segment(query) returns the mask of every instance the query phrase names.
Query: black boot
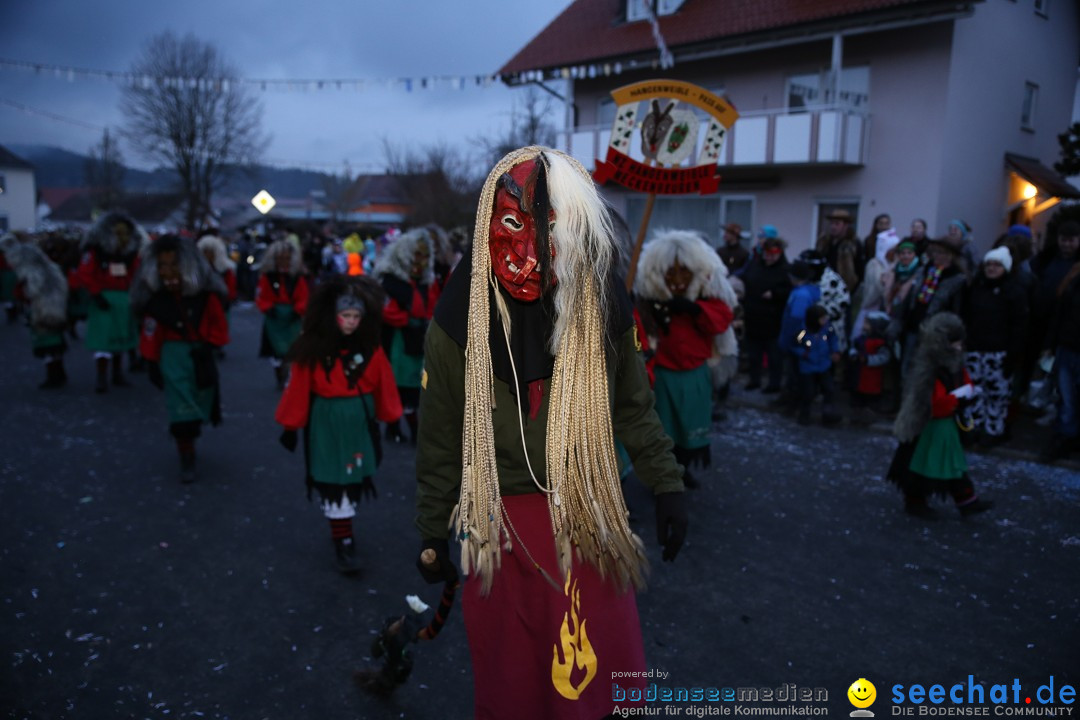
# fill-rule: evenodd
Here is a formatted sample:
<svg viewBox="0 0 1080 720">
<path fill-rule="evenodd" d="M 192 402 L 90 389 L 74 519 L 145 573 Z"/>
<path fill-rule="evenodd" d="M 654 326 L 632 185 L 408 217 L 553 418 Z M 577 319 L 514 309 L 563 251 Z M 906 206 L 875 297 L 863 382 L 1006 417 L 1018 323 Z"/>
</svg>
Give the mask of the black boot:
<svg viewBox="0 0 1080 720">
<path fill-rule="evenodd" d="M 129 362 L 129 371 L 132 373 L 142 373 L 145 369 L 145 359 L 140 356 L 136 351 L 132 350 L 128 352 Z"/>
<path fill-rule="evenodd" d="M 334 539 L 336 562 L 336 566 L 339 572 L 346 575 L 354 574 L 360 571 L 360 566 L 356 556 L 354 537 L 346 537 Z"/>
<path fill-rule="evenodd" d="M 107 381 L 109 358 L 105 357 L 99 357 L 95 359 L 97 375 L 96 376 L 95 393 L 103 393 L 107 392 L 108 385 Z"/>
<path fill-rule="evenodd" d="M 180 460 L 180 479 L 183 484 L 190 484 L 194 482 L 196 478 L 196 468 L 195 441 L 194 437 L 177 437 L 176 441 L 179 452 Z"/>
<path fill-rule="evenodd" d="M 39 385 L 39 389 L 53 389 L 63 387 L 66 383 L 67 378 L 61 358 L 52 358 L 46 365 L 47 372 L 45 381 Z"/>
<path fill-rule="evenodd" d="M 275 367 L 275 374 L 278 390 L 284 390 L 287 383 L 288 375 L 288 367 L 283 363 Z"/>
<path fill-rule="evenodd" d="M 122 355 L 119 353 L 115 353 L 112 358 L 113 367 L 112 378 L 112 384 L 116 387 L 128 387 L 131 385 L 126 380 L 123 374 L 122 361 Z"/>
<path fill-rule="evenodd" d="M 405 413 L 404 417 L 409 428 L 410 434 L 410 442 L 413 446 L 417 444 L 418 426 L 418 414 L 414 411 Z"/>
<path fill-rule="evenodd" d="M 398 421 L 390 422 L 386 423 L 385 434 L 385 439 L 397 443 L 401 442 L 404 438 L 403 432 L 400 425 L 400 420 Z"/>
</svg>

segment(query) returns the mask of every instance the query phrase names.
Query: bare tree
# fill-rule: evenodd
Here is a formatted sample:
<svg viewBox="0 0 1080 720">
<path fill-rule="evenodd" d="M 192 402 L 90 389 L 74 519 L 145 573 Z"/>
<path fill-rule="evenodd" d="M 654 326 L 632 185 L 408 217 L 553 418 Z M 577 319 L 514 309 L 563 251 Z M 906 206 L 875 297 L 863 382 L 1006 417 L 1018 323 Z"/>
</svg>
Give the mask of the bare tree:
<svg viewBox="0 0 1080 720">
<path fill-rule="evenodd" d="M 106 211 L 114 209 L 120 202 L 123 192 L 123 179 L 126 169 L 124 165 L 117 141 L 106 128 L 99 143 L 91 148 L 84 167 L 85 184 L 91 188 L 91 196 L 96 207 Z"/>
<path fill-rule="evenodd" d="M 406 220 L 409 225 L 436 224 L 444 228 L 452 228 L 462 224 L 468 224 L 475 213 L 476 196 L 482 183 L 482 177 L 478 177 L 464 152 L 444 143 L 429 145 L 416 150 L 410 150 L 395 146 L 384 137 L 382 145 L 388 171 L 397 177 L 411 203 L 411 210 Z"/>
<path fill-rule="evenodd" d="M 540 92 L 536 87 L 528 86 L 513 104 L 510 114 L 510 123 L 505 134 L 493 137 L 483 136 L 475 138 L 475 143 L 484 150 L 486 164 L 490 167 L 510 151 L 531 145 L 553 146 L 555 142 L 555 126 L 551 119 L 556 107 L 551 97 Z"/>
<path fill-rule="evenodd" d="M 327 173 L 323 176 L 321 182 L 322 188 L 325 194 L 327 208 L 330 212 L 332 219 L 336 221 L 341 219 L 354 208 L 360 199 L 360 186 L 353 174 L 349 164 L 346 160 L 342 174 Z"/>
<path fill-rule="evenodd" d="M 126 116 L 126 135 L 145 155 L 174 169 L 187 200 L 187 226 L 192 229 L 201 229 L 211 210 L 211 198 L 231 173 L 254 161 L 266 140 L 261 132 L 261 106 L 253 100 L 248 89 L 237 82 L 237 73 L 214 46 L 189 34 L 181 39 L 168 31 L 151 38 L 132 67 L 136 82 L 124 90 L 121 107 Z"/>
</svg>

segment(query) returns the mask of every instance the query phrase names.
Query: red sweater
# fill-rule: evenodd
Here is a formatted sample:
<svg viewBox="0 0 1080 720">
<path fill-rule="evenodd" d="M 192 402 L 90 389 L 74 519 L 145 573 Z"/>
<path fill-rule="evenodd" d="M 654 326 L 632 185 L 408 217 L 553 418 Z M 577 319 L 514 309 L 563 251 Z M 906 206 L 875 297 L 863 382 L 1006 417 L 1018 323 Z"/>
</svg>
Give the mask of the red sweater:
<svg viewBox="0 0 1080 720">
<path fill-rule="evenodd" d="M 138 267 L 138 255 L 132 255 L 125 258 L 105 256 L 99 248 L 91 248 L 83 254 L 78 270 L 78 275 L 83 287 L 92 295 L 96 295 L 106 290 L 112 290 L 125 292 L 129 290 Z"/>
<path fill-rule="evenodd" d="M 667 334 L 661 333 L 658 339 L 655 360 L 657 366 L 671 370 L 684 371 L 698 368 L 712 356 L 714 337 L 726 331 L 733 319 L 733 312 L 723 301 L 713 298 L 702 298 L 695 301 L 703 311 L 694 316 L 684 313 L 679 313 L 672 315 Z"/>
<path fill-rule="evenodd" d="M 288 284 L 280 273 L 265 273 L 260 276 L 255 297 L 255 304 L 261 312 L 265 313 L 278 304 L 290 304 L 298 315 L 303 316 L 307 305 L 309 294 L 309 289 L 306 277 L 302 275 L 297 275 L 290 294 Z"/>
<path fill-rule="evenodd" d="M 410 311 L 406 311 L 396 300 L 388 296 L 383 311 L 383 322 L 387 325 L 393 327 L 405 327 L 411 317 L 430 321 L 440 293 L 437 283 L 432 282 L 428 287 L 426 299 L 422 296 L 415 283 L 411 283 L 413 288 L 413 294 Z"/>
<path fill-rule="evenodd" d="M 960 401 L 958 398 L 950 394 L 950 390 L 938 379 L 934 386 L 931 408 L 931 414 L 934 419 L 944 418 L 952 416 L 955 412 Z M 963 384 L 972 384 L 971 379 L 966 369 L 962 369 Z"/>
<path fill-rule="evenodd" d="M 210 293 L 196 327 L 186 324 L 179 327 L 167 325 L 148 315 L 142 319 L 142 330 L 140 334 L 139 349 L 142 356 L 154 362 L 160 361 L 162 344 L 171 341 L 202 341 L 218 347 L 225 346 L 229 342 L 228 327 L 221 302 L 216 294 Z"/>
<path fill-rule="evenodd" d="M 349 388 L 341 361 L 335 362 L 328 379 L 325 369 L 320 365 L 293 363 L 289 381 L 281 398 L 274 419 L 288 430 L 296 430 L 307 425 L 308 421 L 312 394 L 327 398 L 361 396 L 369 393 L 374 395 L 376 419 L 385 422 L 395 422 L 401 417 L 403 410 L 391 367 L 382 349 L 377 347 L 355 387 Z"/>
</svg>

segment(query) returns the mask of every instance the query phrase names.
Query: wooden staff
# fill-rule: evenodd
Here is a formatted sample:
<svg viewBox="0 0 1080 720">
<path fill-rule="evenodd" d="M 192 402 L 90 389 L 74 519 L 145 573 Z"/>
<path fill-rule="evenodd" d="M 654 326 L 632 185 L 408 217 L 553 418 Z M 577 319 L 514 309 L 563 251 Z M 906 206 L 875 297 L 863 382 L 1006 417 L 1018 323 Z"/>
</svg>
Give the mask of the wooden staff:
<svg viewBox="0 0 1080 720">
<path fill-rule="evenodd" d="M 655 202 L 656 197 L 656 193 L 650 193 L 647 199 L 638 233 L 633 247 L 626 278 L 626 288 L 628 292 L 632 292 L 634 282 L 636 275 L 636 268 Z M 653 165 L 653 159 L 649 159 L 646 166 L 650 167 Z M 662 166 L 658 162 L 657 166 Z"/>
</svg>

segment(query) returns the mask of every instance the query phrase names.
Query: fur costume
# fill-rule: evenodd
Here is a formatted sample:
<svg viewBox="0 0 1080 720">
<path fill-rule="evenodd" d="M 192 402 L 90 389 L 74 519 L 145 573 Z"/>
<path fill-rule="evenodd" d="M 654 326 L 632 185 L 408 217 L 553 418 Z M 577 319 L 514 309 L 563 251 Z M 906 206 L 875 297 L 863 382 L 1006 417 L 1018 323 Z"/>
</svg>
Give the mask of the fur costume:
<svg viewBox="0 0 1080 720">
<path fill-rule="evenodd" d="M 939 368 L 945 367 L 951 372 L 958 372 L 964 367 L 964 352 L 951 347 L 951 343 L 964 338 L 965 330 L 962 322 L 957 315 L 943 311 L 926 320 L 921 327 L 918 349 L 905 384 L 903 402 L 893 428 L 894 434 L 901 443 L 910 442 L 917 438 L 931 418 L 931 399 Z"/>
<path fill-rule="evenodd" d="M 677 261 L 694 272 L 694 279 L 685 294 L 689 299 L 715 298 L 724 302 L 733 313 L 738 304 L 738 298 L 729 276 L 729 270 L 717 254 L 696 232 L 681 230 L 659 230 L 643 248 L 639 261 L 635 291 L 639 296 L 667 301 L 672 297 L 664 279 L 664 273 Z M 723 387 L 737 371 L 738 345 L 734 327 L 730 326 L 715 337 L 713 354 L 709 361 L 714 388 Z M 651 344 L 655 347 L 656 339 L 650 338 Z"/>
<path fill-rule="evenodd" d="M 182 240 L 177 243 L 178 260 L 180 267 L 182 289 L 181 294 L 186 297 L 191 297 L 201 292 L 215 293 L 224 304 L 227 293 L 224 282 L 190 241 Z M 155 245 L 151 244 L 143 248 L 140 254 L 140 264 L 130 293 L 132 313 L 137 316 L 142 315 L 152 295 L 162 289 L 158 268 L 158 252 Z"/>
<path fill-rule="evenodd" d="M 31 242 L 21 242 L 10 232 L 0 240 L 0 249 L 23 285 L 25 295 L 30 300 L 30 325 L 36 332 L 63 332 L 67 327 L 67 301 L 68 293 L 67 280 L 58 266 L 50 260 L 40 248 Z"/>
<path fill-rule="evenodd" d="M 126 222 L 132 229 L 132 244 L 125 249 L 125 255 L 135 254 L 148 246 L 151 240 L 145 229 L 129 216 L 120 212 L 110 212 L 99 218 L 83 238 L 80 248 L 82 252 L 92 249 L 98 249 L 108 255 L 117 253 L 117 241 L 113 228 L 117 223 Z"/>
<path fill-rule="evenodd" d="M 213 254 L 212 267 L 219 274 L 229 271 L 235 272 L 236 268 L 236 263 L 229 256 L 224 241 L 219 237 L 212 235 L 206 235 L 199 239 L 197 243 L 198 250 L 204 253 L 208 251 Z"/>
<path fill-rule="evenodd" d="M 289 275 L 295 276 L 303 272 L 301 253 L 289 242 L 282 240 L 278 240 L 269 245 L 259 263 L 259 272 L 263 275 L 269 273 L 278 272 L 277 263 L 278 256 L 286 251 L 291 253 L 290 263 L 288 271 Z"/>
<path fill-rule="evenodd" d="M 427 227 L 413 229 L 398 236 L 383 252 L 375 264 L 374 277 L 381 281 L 385 275 L 390 275 L 408 283 L 412 281 L 411 269 L 417 244 L 425 241 L 429 250 L 428 265 L 422 277 L 415 280 L 419 283 L 427 286 L 435 280 L 434 266 L 437 246 L 431 229 Z"/>
</svg>

